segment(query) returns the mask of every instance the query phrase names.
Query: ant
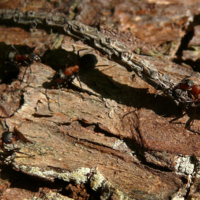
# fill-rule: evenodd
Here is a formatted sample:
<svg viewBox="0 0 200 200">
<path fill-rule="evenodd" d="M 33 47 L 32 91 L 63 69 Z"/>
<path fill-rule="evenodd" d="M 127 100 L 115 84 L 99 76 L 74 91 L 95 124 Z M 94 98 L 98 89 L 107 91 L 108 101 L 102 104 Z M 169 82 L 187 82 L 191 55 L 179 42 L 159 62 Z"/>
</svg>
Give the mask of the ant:
<svg viewBox="0 0 200 200">
<path fill-rule="evenodd" d="M 55 74 L 53 79 L 56 79 L 58 88 L 59 90 L 58 100 L 58 104 L 60 107 L 59 100 L 61 90 L 59 84 L 65 82 L 72 82 L 76 77 L 79 82 L 81 89 L 82 87 L 79 75 L 78 74 L 80 70 L 84 68 L 85 69 L 90 68 L 94 66 L 96 66 L 97 62 L 98 62 L 96 56 L 92 54 L 87 54 L 93 50 L 90 51 L 86 54 L 82 56 L 80 56 L 80 52 L 88 49 L 82 49 L 77 51 L 78 64 L 74 64 L 71 66 L 63 67 L 65 68 L 61 69 Z M 75 52 L 75 48 L 72 44 L 73 48 L 73 53 Z M 71 59 L 70 57 L 68 58 L 74 63 Z M 101 66 L 106 66 L 104 65 L 98 65 Z"/>
<path fill-rule="evenodd" d="M 79 69 L 80 69 L 78 65 L 73 65 L 75 66 L 70 66 L 63 69 L 63 70 L 61 69 L 57 72 L 55 76 L 57 79 L 57 84 L 60 91 L 59 83 L 61 83 L 65 81 L 70 82 L 72 82 L 75 77 L 77 78 L 82 89 L 81 81 L 80 83 L 80 77 L 78 75 Z"/>
<path fill-rule="evenodd" d="M 65 81 L 68 82 L 72 82 L 76 77 L 79 82 L 81 89 L 82 87 L 80 80 L 80 77 L 78 75 L 79 69 L 80 69 L 78 65 L 73 65 L 75 66 L 70 66 L 63 69 L 63 70 L 61 69 L 57 72 L 56 73 L 54 77 L 55 79 L 56 77 L 57 85 L 59 90 L 58 101 L 58 105 L 60 106 L 59 100 L 60 96 L 61 89 L 59 85 L 61 83 Z"/>
<path fill-rule="evenodd" d="M 14 63 L 18 65 L 24 63 L 28 66 L 29 66 L 34 62 L 41 62 L 41 60 L 40 55 L 38 55 L 33 52 L 29 54 L 20 54 L 16 48 L 12 45 L 11 46 L 14 50 L 15 51 L 10 51 L 7 56 L 7 60 L 8 59 L 10 63 Z M 31 67 L 30 69 L 31 73 L 32 73 Z"/>
<path fill-rule="evenodd" d="M 180 116 L 182 117 L 186 114 L 190 115 L 191 113 L 191 108 L 194 108 L 193 114 L 190 118 L 186 123 L 185 128 L 188 129 L 191 125 L 191 124 L 194 120 L 196 114 L 196 110 L 200 105 L 200 85 L 195 85 L 193 81 L 187 77 L 186 77 L 179 83 L 174 87 L 175 94 L 178 96 L 180 96 L 182 93 L 183 92 L 185 93 L 185 97 L 183 98 L 182 102 L 184 106 L 184 109 L 182 109 L 187 111 L 183 114 Z M 181 118 L 179 117 L 178 117 L 174 119 L 169 122 L 176 121 L 174 120 Z"/>
<path fill-rule="evenodd" d="M 5 145 L 10 144 L 12 144 L 13 148 L 12 148 L 11 152 L 12 151 L 15 149 L 13 143 L 14 142 L 18 140 L 17 136 L 13 133 L 8 131 L 5 131 L 2 135 L 2 140 L 0 145 L 2 150 L 5 152 L 11 151 L 8 149 L 10 149 L 10 147 L 5 149 Z"/>
<path fill-rule="evenodd" d="M 59 83 L 61 83 L 65 81 L 70 82 L 72 82 L 75 77 L 76 77 L 79 82 L 81 89 L 82 87 L 80 80 L 80 77 L 78 75 L 79 70 L 79 66 L 78 65 L 74 65 L 74 66 L 67 67 L 62 70 L 61 69 L 56 73 L 57 85 L 59 90 L 58 101 L 58 105 L 60 106 L 59 100 L 60 96 L 61 89 L 59 85 Z"/>
<path fill-rule="evenodd" d="M 25 152 L 19 152 L 20 148 L 18 148 L 14 147 L 14 142 L 18 141 L 19 140 L 24 143 L 28 142 L 31 143 L 32 143 L 32 142 L 25 138 L 21 132 L 19 130 L 17 126 L 14 128 L 14 132 L 12 132 L 8 131 L 8 130 L 2 133 L 2 139 L 1 137 L 0 147 L 4 153 L 11 153 L 16 152 L 30 156 L 28 155 L 30 154 L 23 153 Z M 12 147 L 10 146 L 11 144 L 12 146 Z"/>
<path fill-rule="evenodd" d="M 199 103 L 200 101 L 199 95 L 200 93 L 200 85 L 195 85 L 193 81 L 191 79 L 187 79 L 187 77 L 183 79 L 179 84 L 174 87 L 175 92 L 178 93 L 181 91 L 179 90 L 186 92 L 187 92 L 187 94 L 190 99 L 192 98 L 192 100 L 185 100 L 184 103 L 190 103 L 194 104 Z M 195 105 L 197 106 L 199 104 Z"/>
<path fill-rule="evenodd" d="M 176 86 L 175 85 L 175 89 L 190 90 L 192 90 L 193 85 L 194 87 L 194 82 L 192 80 L 185 78 Z"/>
<path fill-rule="evenodd" d="M 73 60 L 69 57 L 68 57 L 73 64 L 74 65 L 70 66 L 64 67 L 64 69 L 61 69 L 55 74 L 54 79 L 56 76 L 57 81 L 57 85 L 59 83 L 65 82 L 64 81 L 71 82 L 76 78 L 78 79 L 81 89 L 82 87 L 80 80 L 80 77 L 78 75 L 80 68 L 87 67 L 85 66 L 90 64 L 85 62 L 89 60 L 91 62 L 90 65 L 95 66 L 97 64 L 97 60 L 96 57 L 92 54 L 87 54 L 81 57 L 80 54 L 81 51 L 88 50 L 86 49 L 82 49 L 77 51 L 78 64 L 75 64 Z M 73 49 L 73 53 L 75 52 L 75 48 L 72 44 Z M 60 90 L 59 84 L 58 87 Z M 92 56 L 94 57 L 91 57 Z M 95 57 L 95 60 L 94 58 Z"/>
</svg>

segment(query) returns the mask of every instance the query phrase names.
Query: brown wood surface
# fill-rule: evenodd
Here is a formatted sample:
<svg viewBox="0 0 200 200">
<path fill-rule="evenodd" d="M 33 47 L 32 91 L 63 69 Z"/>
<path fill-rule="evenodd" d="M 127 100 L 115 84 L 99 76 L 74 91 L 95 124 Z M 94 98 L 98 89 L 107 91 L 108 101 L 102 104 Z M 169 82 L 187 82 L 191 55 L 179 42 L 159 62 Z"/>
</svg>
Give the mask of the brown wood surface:
<svg viewBox="0 0 200 200">
<path fill-rule="evenodd" d="M 1 102 L 0 107 L 1 122 L 0 135 L 7 129 L 12 132 L 19 139 L 13 143 L 17 151 L 3 152 L 1 156 L 2 160 L 0 185 L 1 199 L 117 199 L 186 199 L 199 198 L 199 159 L 200 155 L 198 114 L 190 130 L 185 130 L 185 122 L 190 118 L 186 115 L 172 123 L 169 122 L 182 113 L 171 99 L 163 95 L 159 94 L 155 97 L 157 90 L 123 67 L 82 42 L 56 33 L 48 33 L 42 29 L 28 30 L 18 27 L 0 26 L 0 47 L 1 69 L 5 69 L 4 57 L 11 49 L 10 44 L 15 45 L 19 52 L 27 51 L 25 45 L 31 48 L 35 47 L 34 52 L 39 54 L 45 51 L 41 63 L 34 63 L 29 67 L 20 66 L 18 76 L 8 84 L 4 79 L 0 85 Z M 197 10 L 198 1 L 192 1 L 191 5 L 177 1 L 168 7 L 164 4 L 141 2 L 137 4 L 139 10 L 133 10 L 135 17 L 150 17 L 145 21 L 136 23 L 129 19 L 131 15 L 122 10 L 131 6 L 131 1 L 116 1 L 113 6 L 115 11 L 112 19 L 111 4 L 101 1 L 104 9 L 100 10 L 98 1 L 87 3 L 79 1 L 75 19 L 89 25 L 95 25 L 100 18 L 107 17 L 109 23 L 116 22 L 120 31 L 127 30 L 126 26 L 130 26 L 132 33 L 141 38 L 130 44 L 130 48 L 134 50 L 139 46 L 145 46 L 147 58 L 164 74 L 175 74 L 178 81 L 188 74 L 193 74 L 193 79 L 198 83 L 198 74 L 187 64 L 179 65 L 171 62 L 178 58 L 175 55 L 181 45 L 181 41 L 189 30 L 182 27 L 189 27 L 189 11 L 191 16 L 199 14 Z M 61 85 L 59 105 L 58 100 L 59 91 L 56 82 L 52 80 L 57 70 L 67 63 L 78 63 L 77 51 L 83 49 L 81 56 L 88 54 L 94 55 L 98 62 L 95 66 L 82 68 L 79 73 L 82 88 L 76 78 L 71 85 Z M 11 3 L 8 1 L 0 4 L 4 9 L 20 7 L 23 11 L 32 9 L 49 11 L 57 7 L 58 11 L 66 12 L 76 4 L 68 5 L 66 1 L 61 3 L 55 2 L 56 6 L 50 1 L 39 1 L 32 4 L 28 1 Z M 198 45 L 198 26 L 195 26 L 193 38 L 183 52 L 181 61 L 186 60 L 186 53 L 188 50 L 193 60 L 193 64 L 199 62 L 190 48 Z M 163 56 L 154 56 L 149 54 L 153 43 L 160 51 Z M 159 29 L 157 24 L 151 16 L 165 24 Z M 171 48 L 164 52 L 164 44 L 168 44 L 170 40 Z M 86 14 L 90 11 L 91 16 L 86 19 Z M 9 144 L 5 147 L 13 149 L 13 145 Z M 150 44 L 145 44 L 141 39 L 145 40 Z M 174 16 L 175 9 L 178 14 Z M 151 25 L 146 24 L 148 20 Z"/>
</svg>

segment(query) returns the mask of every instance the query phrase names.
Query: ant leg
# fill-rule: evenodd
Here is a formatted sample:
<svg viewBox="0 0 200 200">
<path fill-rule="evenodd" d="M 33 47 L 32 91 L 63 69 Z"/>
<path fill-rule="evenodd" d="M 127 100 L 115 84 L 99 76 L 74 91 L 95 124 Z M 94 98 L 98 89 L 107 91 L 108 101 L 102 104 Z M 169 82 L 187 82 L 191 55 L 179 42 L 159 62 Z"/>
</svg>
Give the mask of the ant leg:
<svg viewBox="0 0 200 200">
<path fill-rule="evenodd" d="M 185 125 L 185 129 L 189 129 L 193 123 L 194 122 L 194 118 L 192 117 L 190 118 L 189 119 L 186 123 Z"/>
<path fill-rule="evenodd" d="M 29 66 L 28 62 L 24 61 L 25 64 L 27 64 L 27 66 L 23 75 L 22 80 L 22 82 L 26 74 L 28 68 L 30 65 L 30 74 L 32 74 L 32 70 L 30 64 Z M 29 79 L 29 74 L 28 77 Z M 35 77 L 35 76 L 34 75 L 34 77 Z"/>
<path fill-rule="evenodd" d="M 177 117 L 169 121 L 169 123 L 171 123 L 181 118 L 188 113 L 186 113 L 186 112 L 180 116 Z"/>
<path fill-rule="evenodd" d="M 61 89 L 60 88 L 58 81 L 57 80 L 57 85 L 59 90 L 58 99 L 58 104 L 60 108 L 60 103 L 59 102 Z"/>
<path fill-rule="evenodd" d="M 110 65 L 96 65 L 95 67 L 108 66 Z M 110 68 L 106 68 L 109 69 L 115 66 L 112 66 Z M 103 71 L 103 70 L 102 69 L 102 71 Z"/>
<path fill-rule="evenodd" d="M 76 50 L 74 45 L 72 45 L 73 49 L 72 53 L 73 52 L 74 54 Z"/>
<path fill-rule="evenodd" d="M 190 119 L 186 122 L 185 126 L 186 130 L 187 128 L 188 130 L 193 123 L 196 115 L 196 112 L 197 106 L 200 106 L 198 105 L 200 104 L 196 105 L 194 111 L 193 116 L 189 118 Z"/>
<path fill-rule="evenodd" d="M 181 82 L 183 82 L 187 79 L 191 77 L 191 75 L 187 76 L 185 78 L 180 81 Z"/>
<path fill-rule="evenodd" d="M 32 74 L 32 70 L 30 64 L 26 61 L 23 62 L 27 65 L 27 68 L 30 66 L 30 74 Z M 28 69 L 26 69 L 26 70 L 27 70 Z"/>
<path fill-rule="evenodd" d="M 76 76 L 81 88 L 82 88 L 82 86 L 79 75 L 77 74 Z"/>
<path fill-rule="evenodd" d="M 131 111 L 125 114 L 121 117 L 121 120 L 126 116 L 130 114 L 130 113 L 134 113 L 138 110 L 140 109 L 136 109 L 133 111 Z"/>
</svg>

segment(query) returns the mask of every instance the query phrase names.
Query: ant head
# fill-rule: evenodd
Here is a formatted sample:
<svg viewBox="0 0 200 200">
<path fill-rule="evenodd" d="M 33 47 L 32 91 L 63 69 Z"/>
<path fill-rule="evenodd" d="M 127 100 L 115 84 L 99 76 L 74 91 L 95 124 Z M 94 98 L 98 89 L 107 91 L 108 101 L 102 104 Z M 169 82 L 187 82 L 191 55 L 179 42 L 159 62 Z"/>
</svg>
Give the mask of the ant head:
<svg viewBox="0 0 200 200">
<path fill-rule="evenodd" d="M 2 138 L 3 142 L 8 144 L 12 143 L 13 134 L 10 132 L 7 131 L 2 134 Z"/>
<path fill-rule="evenodd" d="M 30 53 L 28 58 L 30 58 L 28 59 L 32 62 L 41 62 L 41 60 L 40 56 L 36 54 L 33 52 L 34 53 Z"/>
<path fill-rule="evenodd" d="M 182 83 L 186 85 L 185 86 L 189 87 L 187 88 L 192 88 L 194 84 L 194 82 L 192 80 L 188 79 L 187 79 Z"/>
<path fill-rule="evenodd" d="M 57 73 L 56 75 L 57 79 L 65 80 L 66 78 L 66 76 L 64 72 L 62 72 L 64 71 L 60 69 Z"/>
</svg>

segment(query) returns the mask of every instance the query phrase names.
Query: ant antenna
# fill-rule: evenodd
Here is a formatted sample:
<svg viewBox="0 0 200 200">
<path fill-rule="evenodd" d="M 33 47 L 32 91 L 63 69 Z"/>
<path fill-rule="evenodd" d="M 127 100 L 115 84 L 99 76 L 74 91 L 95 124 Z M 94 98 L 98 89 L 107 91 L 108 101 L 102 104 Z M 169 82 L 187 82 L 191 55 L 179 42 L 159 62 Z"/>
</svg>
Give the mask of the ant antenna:
<svg viewBox="0 0 200 200">
<path fill-rule="evenodd" d="M 11 47 L 15 50 L 17 54 L 19 54 L 18 50 L 14 47 L 15 46 L 11 44 Z"/>
</svg>

